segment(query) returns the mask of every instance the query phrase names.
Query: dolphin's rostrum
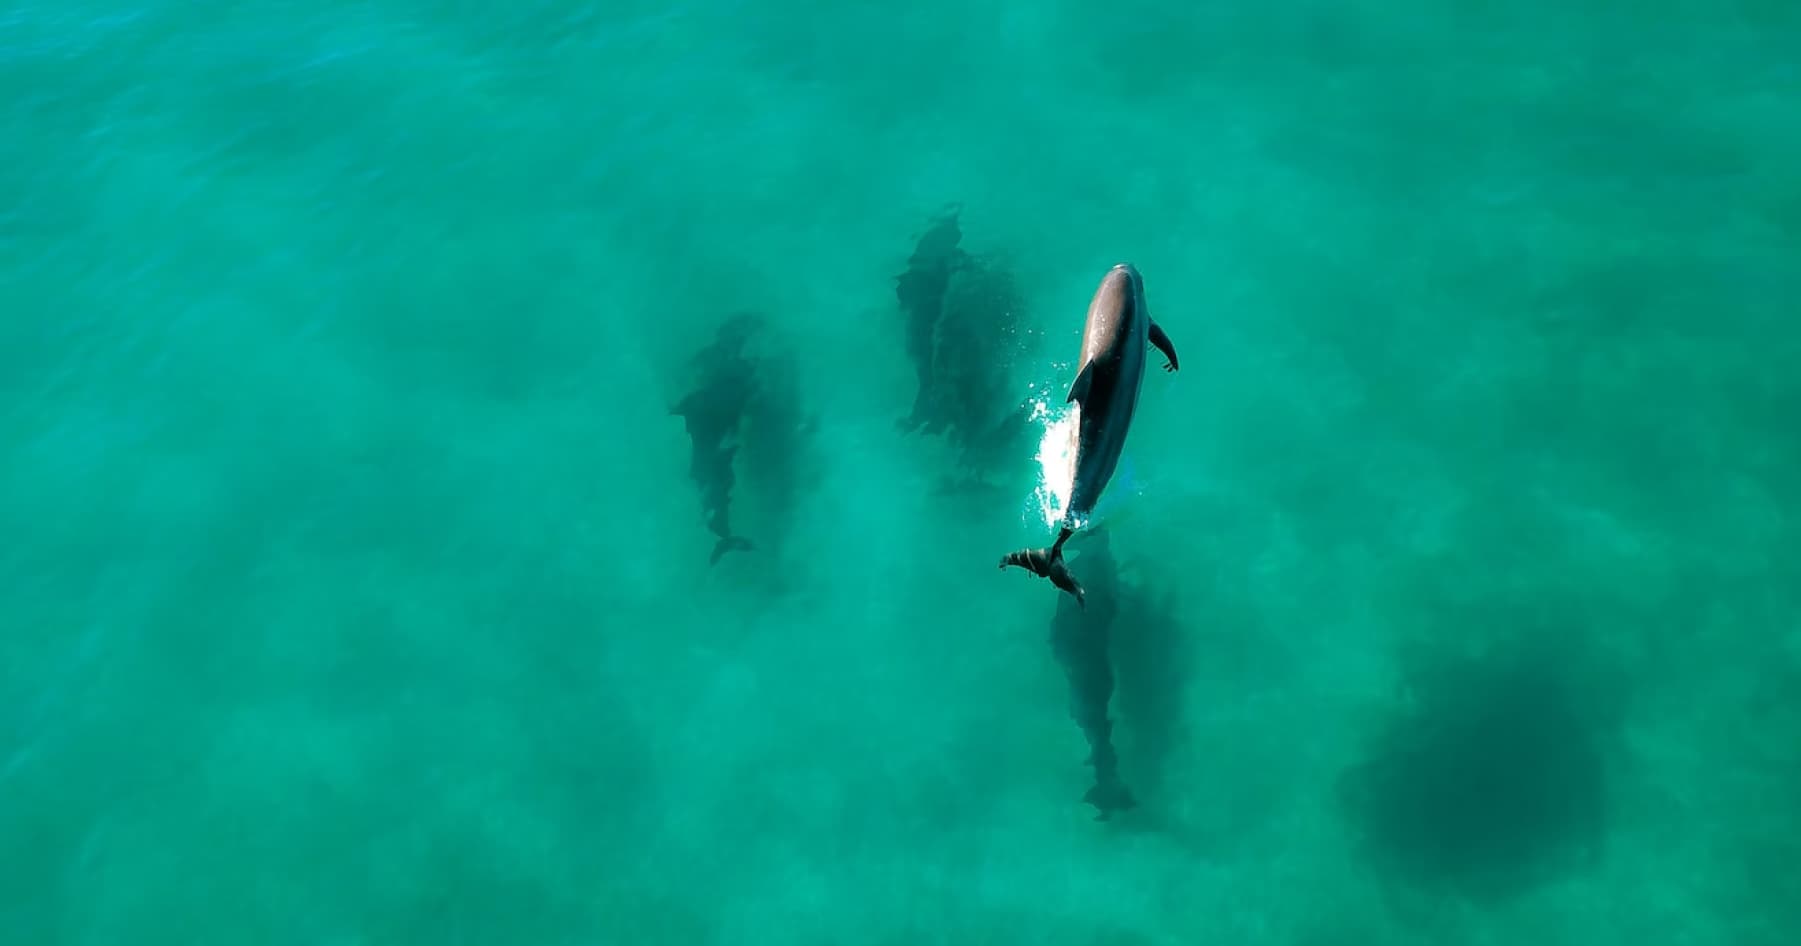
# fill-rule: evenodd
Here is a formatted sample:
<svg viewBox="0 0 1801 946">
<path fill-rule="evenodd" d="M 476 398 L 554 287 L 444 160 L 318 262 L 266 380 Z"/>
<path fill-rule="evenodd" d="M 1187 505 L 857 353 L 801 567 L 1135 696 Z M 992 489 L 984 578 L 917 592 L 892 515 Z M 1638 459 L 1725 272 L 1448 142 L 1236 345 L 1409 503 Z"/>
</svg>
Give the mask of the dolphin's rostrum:
<svg viewBox="0 0 1801 946">
<path fill-rule="evenodd" d="M 1065 564 L 1062 548 L 1074 531 L 1084 525 L 1116 469 L 1132 421 L 1142 384 L 1148 347 L 1154 345 L 1167 357 L 1166 371 L 1176 371 L 1179 363 L 1169 338 L 1152 319 L 1146 305 L 1142 276 L 1131 263 L 1115 265 L 1103 278 L 1088 309 L 1076 377 L 1065 402 L 1077 405 L 1077 425 L 1070 493 L 1057 539 L 1050 548 L 1015 551 L 1001 559 L 1000 568 L 1015 565 L 1046 578 L 1084 604 L 1086 595 Z"/>
</svg>

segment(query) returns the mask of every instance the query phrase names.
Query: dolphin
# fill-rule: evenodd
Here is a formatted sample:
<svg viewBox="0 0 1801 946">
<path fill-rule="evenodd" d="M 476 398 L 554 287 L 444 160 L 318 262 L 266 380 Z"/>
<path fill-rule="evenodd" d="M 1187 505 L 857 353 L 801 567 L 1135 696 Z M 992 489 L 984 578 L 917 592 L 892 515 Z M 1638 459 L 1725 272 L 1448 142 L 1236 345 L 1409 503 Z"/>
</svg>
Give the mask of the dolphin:
<svg viewBox="0 0 1801 946">
<path fill-rule="evenodd" d="M 738 437 L 747 402 L 754 399 L 758 386 L 754 364 L 742 354 L 745 342 L 760 324 L 760 318 L 742 312 L 721 324 L 716 341 L 694 355 L 692 362 L 701 368 L 701 384 L 668 411 L 671 415 L 682 417 L 692 443 L 690 477 L 699 489 L 708 528 L 717 538 L 709 563 L 716 564 L 728 551 L 751 551 L 754 547 L 748 538 L 734 534 L 730 522 L 731 495 L 735 484 L 733 465 L 738 449 Z"/>
<path fill-rule="evenodd" d="M 1148 312 L 1141 273 L 1131 263 L 1119 263 L 1106 272 L 1091 301 L 1086 318 L 1076 376 L 1065 402 L 1076 404 L 1077 418 L 1071 492 L 1055 543 L 1048 548 L 1020 550 L 1002 557 L 999 567 L 1018 566 L 1047 579 L 1085 607 L 1085 593 L 1068 569 L 1063 556 L 1064 543 L 1086 522 L 1117 467 L 1135 411 L 1144 375 L 1148 346 L 1155 346 L 1167 359 L 1165 371 L 1175 372 L 1179 365 L 1172 342 Z"/>
</svg>

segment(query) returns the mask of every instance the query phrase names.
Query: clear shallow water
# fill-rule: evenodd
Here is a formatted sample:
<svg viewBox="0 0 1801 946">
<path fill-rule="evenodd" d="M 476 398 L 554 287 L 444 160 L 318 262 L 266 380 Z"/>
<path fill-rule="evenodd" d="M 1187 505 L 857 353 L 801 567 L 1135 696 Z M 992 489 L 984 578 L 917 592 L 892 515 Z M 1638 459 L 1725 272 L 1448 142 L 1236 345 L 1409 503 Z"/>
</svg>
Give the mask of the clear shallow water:
<svg viewBox="0 0 1801 946">
<path fill-rule="evenodd" d="M 0 9 L 0 851 L 0 941 L 11 943 L 1104 943 L 1791 942 L 1796 927 L 1801 653 L 1795 591 L 1801 151 L 1794 8 L 1770 3 L 1474 11 L 1466 5 L 844 4 L 243 4 L 228 8 L 73 3 Z M 932 212 L 961 200 L 967 244 L 1008 255 L 1033 331 L 1008 368 L 1016 390 L 1062 392 L 1082 310 L 1106 266 L 1131 259 L 1184 360 L 1178 376 L 1148 378 L 1111 548 L 1136 596 L 1117 626 L 1121 763 L 1145 810 L 1103 826 L 1081 805 L 1084 751 L 1045 639 L 1055 595 L 993 560 L 1044 537 L 1029 447 L 986 504 L 936 496 L 945 451 L 893 428 L 913 395 L 892 282 Z M 814 426 L 802 498 L 778 517 L 746 485 L 739 522 L 766 547 L 713 568 L 681 423 L 666 413 L 687 388 L 686 361 L 729 312 L 763 311 Z M 1486 795 L 1444 773 L 1463 770 L 1517 785 Z M 1585 851 L 1528 859 L 1495 837 Z"/>
</svg>

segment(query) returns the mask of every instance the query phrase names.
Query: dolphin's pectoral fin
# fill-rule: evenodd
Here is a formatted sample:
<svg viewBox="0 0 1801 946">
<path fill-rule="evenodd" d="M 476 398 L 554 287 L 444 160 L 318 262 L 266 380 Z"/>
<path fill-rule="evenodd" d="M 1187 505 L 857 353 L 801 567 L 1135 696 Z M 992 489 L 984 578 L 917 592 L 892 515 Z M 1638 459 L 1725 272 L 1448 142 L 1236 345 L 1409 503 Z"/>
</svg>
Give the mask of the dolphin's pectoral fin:
<svg viewBox="0 0 1801 946">
<path fill-rule="evenodd" d="M 1152 319 L 1149 328 L 1149 342 L 1167 357 L 1166 371 L 1173 372 L 1177 370 L 1179 366 L 1177 356 L 1171 341 L 1158 324 Z"/>
<path fill-rule="evenodd" d="M 1093 367 L 1093 362 L 1091 361 L 1082 367 L 1072 384 L 1065 403 L 1081 403 L 1087 398 L 1092 381 Z"/>
</svg>

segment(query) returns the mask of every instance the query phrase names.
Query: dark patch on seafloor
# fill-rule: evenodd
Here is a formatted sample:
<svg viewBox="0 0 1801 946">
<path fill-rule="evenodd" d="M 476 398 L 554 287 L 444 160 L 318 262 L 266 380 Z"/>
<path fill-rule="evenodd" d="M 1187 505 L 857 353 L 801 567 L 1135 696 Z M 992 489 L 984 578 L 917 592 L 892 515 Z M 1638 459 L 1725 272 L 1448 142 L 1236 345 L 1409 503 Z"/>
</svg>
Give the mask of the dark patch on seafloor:
<svg viewBox="0 0 1801 946">
<path fill-rule="evenodd" d="M 1412 697 L 1385 722 L 1363 760 L 1343 773 L 1338 799 L 1361 840 L 1363 854 L 1386 875 L 1422 889 L 1491 903 L 1513 897 L 1599 856 L 1606 831 L 1607 750 L 1615 721 L 1596 711 L 1565 662 L 1568 652 L 1513 643 L 1481 657 L 1437 656 L 1408 675 Z"/>
</svg>

